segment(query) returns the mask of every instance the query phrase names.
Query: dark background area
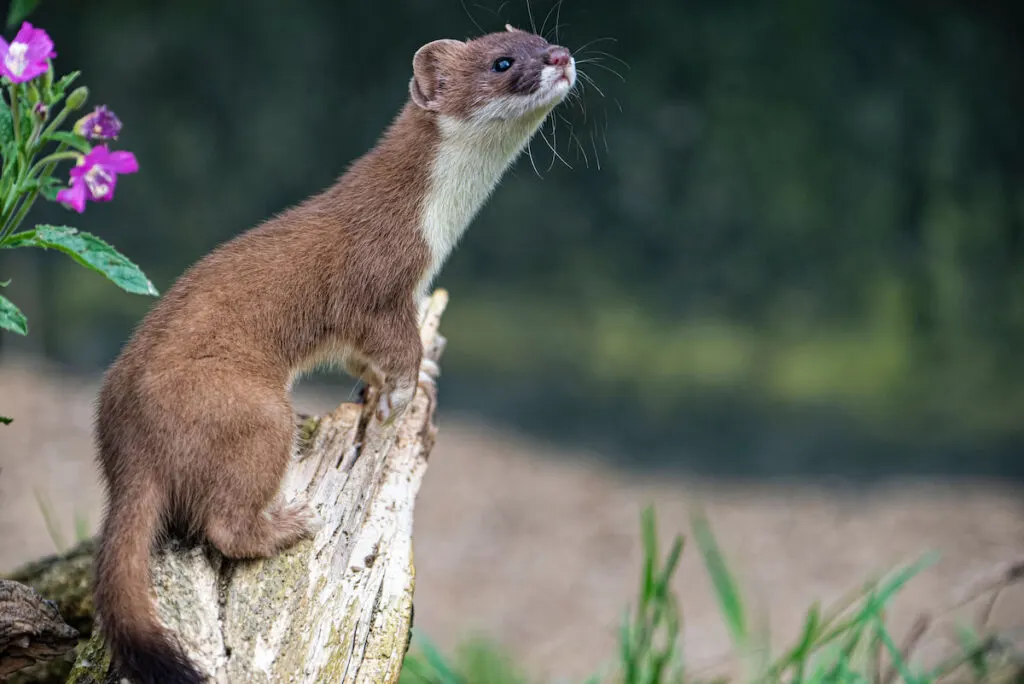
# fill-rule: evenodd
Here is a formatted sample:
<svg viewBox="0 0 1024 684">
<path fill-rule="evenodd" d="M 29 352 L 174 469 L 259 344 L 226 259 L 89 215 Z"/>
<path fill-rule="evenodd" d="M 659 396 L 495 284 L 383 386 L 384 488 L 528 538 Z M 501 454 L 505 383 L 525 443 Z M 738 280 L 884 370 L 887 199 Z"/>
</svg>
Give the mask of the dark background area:
<svg viewBox="0 0 1024 684">
<path fill-rule="evenodd" d="M 142 170 L 120 182 L 115 202 L 91 205 L 82 218 L 55 205 L 39 206 L 30 219 L 78 226 L 102 236 L 140 265 L 161 291 L 211 247 L 326 186 L 372 144 L 405 100 L 413 51 L 429 40 L 534 23 L 570 47 L 593 83 L 580 82 L 582 104 L 567 104 L 542 132 L 566 164 L 538 136 L 476 220 L 437 281 L 451 291 L 441 396 L 443 410 L 467 412 L 567 443 L 587 445 L 628 467 L 661 467 L 726 477 L 875 478 L 902 474 L 1024 476 L 1024 176 L 1024 14 L 1019 3 L 858 0 L 753 2 L 696 0 L 493 2 L 205 1 L 93 2 L 45 2 L 30 18 L 56 42 L 58 74 L 80 68 L 94 104 L 107 104 L 126 124 L 117 147 L 135 152 Z M 57 255 L 18 250 L 0 262 L 0 275 L 14 279 L 5 293 L 30 317 L 29 338 L 0 340 L 5 347 L 46 355 L 70 373 L 97 373 L 110 362 L 152 300 L 127 294 Z"/>
</svg>

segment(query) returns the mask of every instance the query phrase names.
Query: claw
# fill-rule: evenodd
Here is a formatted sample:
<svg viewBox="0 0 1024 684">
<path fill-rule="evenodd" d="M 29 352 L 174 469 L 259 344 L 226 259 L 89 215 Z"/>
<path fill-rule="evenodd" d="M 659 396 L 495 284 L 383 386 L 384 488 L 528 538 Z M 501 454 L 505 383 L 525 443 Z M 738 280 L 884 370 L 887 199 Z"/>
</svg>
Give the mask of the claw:
<svg viewBox="0 0 1024 684">
<path fill-rule="evenodd" d="M 428 378 L 435 380 L 440 376 L 440 368 L 438 363 L 430 359 L 424 358 L 421 363 L 420 374 L 421 380 L 425 374 Z"/>
<path fill-rule="evenodd" d="M 426 419 L 420 434 L 424 454 L 429 454 L 435 444 L 438 431 L 437 425 L 433 422 L 433 417 L 437 404 L 437 385 L 434 377 L 433 377 L 421 369 L 419 376 L 418 389 L 422 390 L 428 401 L 426 409 Z"/>
<path fill-rule="evenodd" d="M 379 422 L 384 425 L 387 425 L 392 416 L 392 408 L 390 400 L 390 394 L 386 392 L 381 392 L 378 399 L 376 413 L 376 417 Z"/>
</svg>

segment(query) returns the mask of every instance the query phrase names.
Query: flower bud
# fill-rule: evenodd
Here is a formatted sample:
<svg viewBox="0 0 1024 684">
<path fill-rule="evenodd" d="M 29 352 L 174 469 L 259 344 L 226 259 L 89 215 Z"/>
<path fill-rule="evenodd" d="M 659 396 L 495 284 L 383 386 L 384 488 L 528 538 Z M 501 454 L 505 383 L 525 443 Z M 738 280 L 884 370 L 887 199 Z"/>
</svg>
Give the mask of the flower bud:
<svg viewBox="0 0 1024 684">
<path fill-rule="evenodd" d="M 85 103 L 89 94 L 88 87 L 82 86 L 77 88 L 67 97 L 66 104 L 66 108 L 70 111 L 79 110 Z"/>
<path fill-rule="evenodd" d="M 52 64 L 48 63 L 48 67 L 42 76 L 42 82 L 43 92 L 47 94 L 48 97 L 51 92 L 53 81 L 53 71 Z"/>
<path fill-rule="evenodd" d="M 116 139 L 121 129 L 122 125 L 117 116 L 105 106 L 101 105 L 95 108 L 93 112 L 79 119 L 73 126 L 73 131 L 87 140 L 111 140 Z"/>
</svg>

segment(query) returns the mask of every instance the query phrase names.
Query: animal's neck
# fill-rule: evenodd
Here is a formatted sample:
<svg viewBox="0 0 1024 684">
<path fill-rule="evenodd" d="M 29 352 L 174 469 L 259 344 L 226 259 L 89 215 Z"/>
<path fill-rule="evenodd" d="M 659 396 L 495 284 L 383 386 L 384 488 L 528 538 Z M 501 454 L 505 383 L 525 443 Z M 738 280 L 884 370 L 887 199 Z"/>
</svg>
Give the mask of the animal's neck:
<svg viewBox="0 0 1024 684">
<path fill-rule="evenodd" d="M 440 137 L 423 208 L 422 233 L 431 250 L 431 263 L 419 287 L 425 291 L 469 224 L 488 198 L 501 177 L 522 150 L 543 121 L 544 112 L 529 119 L 481 124 L 471 124 L 443 117 L 438 120 Z"/>
</svg>

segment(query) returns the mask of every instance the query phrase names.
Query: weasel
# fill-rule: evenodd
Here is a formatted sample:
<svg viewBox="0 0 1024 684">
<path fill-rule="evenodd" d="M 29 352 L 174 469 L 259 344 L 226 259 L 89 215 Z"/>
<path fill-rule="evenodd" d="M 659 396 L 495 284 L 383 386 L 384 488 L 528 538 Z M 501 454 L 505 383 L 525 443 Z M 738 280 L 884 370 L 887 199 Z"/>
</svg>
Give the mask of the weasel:
<svg viewBox="0 0 1024 684">
<path fill-rule="evenodd" d="M 568 49 L 507 25 L 506 30 L 465 41 L 443 39 L 428 43 L 414 53 L 408 101 L 375 146 L 350 166 L 331 187 L 224 243 L 188 269 L 150 311 L 106 373 L 97 401 L 95 440 L 106 488 L 107 505 L 95 567 L 95 608 L 118 674 L 138 684 L 200 683 L 206 678 L 159 622 L 149 592 L 149 556 L 158 538 L 171 529 L 205 538 L 228 559 L 268 558 L 317 532 L 317 516 L 304 502 L 283 502 L 278 491 L 292 453 L 296 430 L 289 392 L 296 376 L 320 364 L 335 363 L 374 389 L 377 418 L 388 424 L 403 414 L 420 383 L 423 349 L 418 332 L 419 306 L 443 263 L 503 174 L 576 81 L 575 62 Z"/>
</svg>

